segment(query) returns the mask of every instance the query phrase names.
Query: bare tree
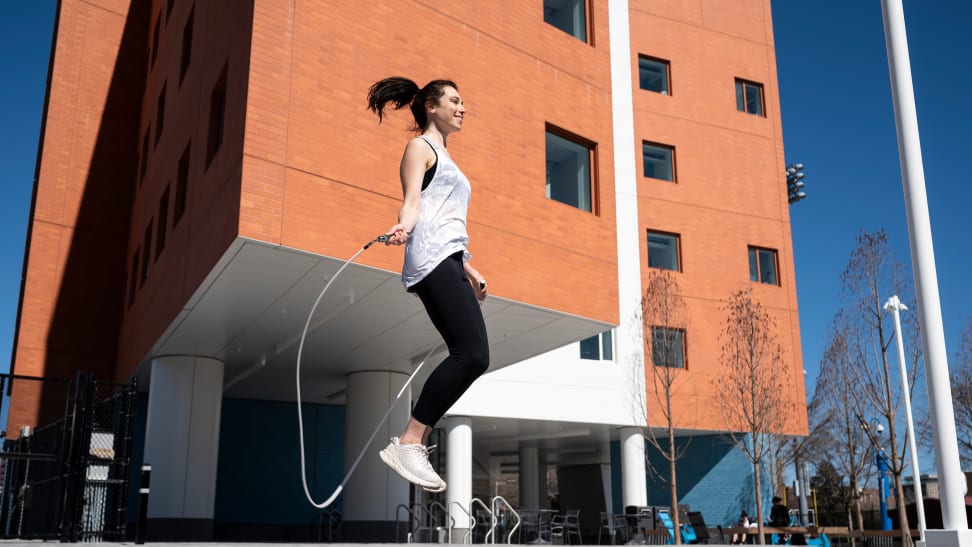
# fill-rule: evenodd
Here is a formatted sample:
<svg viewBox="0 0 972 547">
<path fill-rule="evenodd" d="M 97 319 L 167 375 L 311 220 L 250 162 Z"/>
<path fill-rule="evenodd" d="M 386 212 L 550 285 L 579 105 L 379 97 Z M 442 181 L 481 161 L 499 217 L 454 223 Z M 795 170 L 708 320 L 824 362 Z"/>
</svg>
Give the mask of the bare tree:
<svg viewBox="0 0 972 547">
<path fill-rule="evenodd" d="M 674 540 L 676 544 L 681 544 L 680 526 L 678 510 L 676 463 L 684 454 L 688 447 L 687 441 L 680 448 L 676 446 L 675 437 L 678 421 L 672 399 L 685 379 L 681 376 L 685 369 L 685 335 L 688 324 L 688 317 L 677 280 L 671 272 L 664 270 L 650 270 L 646 287 L 642 300 L 642 314 L 646 344 L 646 388 L 654 403 L 652 410 L 658 412 L 658 418 L 653 423 L 661 422 L 665 435 L 661 437 L 654 427 L 646 427 L 645 439 L 661 453 L 668 464 L 668 480 L 672 510 L 671 515 L 675 529 Z"/>
<path fill-rule="evenodd" d="M 863 530 L 862 495 L 861 487 L 869 481 L 872 455 L 870 444 L 866 440 L 860 426 L 859 418 L 861 411 L 856 378 L 852 371 L 851 354 L 848 345 L 847 330 L 839 313 L 829 336 L 821 362 L 819 375 L 813 398 L 823 409 L 817 416 L 811 416 L 811 420 L 819 420 L 823 431 L 821 437 L 827 439 L 831 446 L 825 459 L 835 464 L 835 468 L 849 481 L 850 502 L 854 510 L 855 521 L 848 522 L 849 528 Z"/>
<path fill-rule="evenodd" d="M 972 465 L 972 319 L 969 320 L 963 333 L 953 368 L 951 382 L 952 386 L 954 411 L 960 455 L 965 465 Z"/>
<path fill-rule="evenodd" d="M 898 415 L 902 399 L 900 390 L 909 386 L 899 386 L 895 380 L 899 375 L 890 372 L 888 353 L 893 340 L 893 319 L 883 309 L 883 302 L 892 295 L 898 295 L 906 303 L 912 291 L 904 268 L 890 253 L 886 234 L 883 229 L 873 233 L 861 231 L 841 279 L 844 303 L 842 327 L 845 334 L 849 357 L 847 364 L 857 390 L 854 402 L 859 405 L 858 414 L 860 421 L 875 414 L 887 423 L 887 461 L 894 478 L 896 506 L 901 530 L 903 546 L 911 545 L 910 528 L 907 519 L 903 494 L 902 477 L 906 463 L 904 447 L 908 435 L 898 435 Z M 917 377 L 920 360 L 920 343 L 911 343 L 913 349 L 909 361 L 909 385 L 913 386 Z M 902 318 L 902 329 L 907 331 L 906 340 L 918 341 L 916 314 L 905 314 Z M 873 446 L 884 448 L 884 440 L 875 436 L 874 428 L 863 428 Z"/>
<path fill-rule="evenodd" d="M 715 379 L 721 412 L 725 421 L 727 438 L 742 451 L 753 466 L 758 535 L 761 545 L 765 541 L 762 521 L 761 468 L 770 451 L 774 438 L 782 432 L 794 409 L 786 394 L 789 373 L 781 345 L 777 341 L 775 322 L 761 304 L 754 299 L 750 288 L 733 292 L 725 307 L 727 316 L 722 336 L 722 374 Z"/>
</svg>

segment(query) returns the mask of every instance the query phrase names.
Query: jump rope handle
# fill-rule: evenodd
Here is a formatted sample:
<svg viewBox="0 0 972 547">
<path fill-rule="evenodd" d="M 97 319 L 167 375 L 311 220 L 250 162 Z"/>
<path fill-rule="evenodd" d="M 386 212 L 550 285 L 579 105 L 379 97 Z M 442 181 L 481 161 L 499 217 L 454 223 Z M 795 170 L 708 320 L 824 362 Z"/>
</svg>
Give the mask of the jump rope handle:
<svg viewBox="0 0 972 547">
<path fill-rule="evenodd" d="M 376 237 L 367 243 L 362 249 L 367 249 L 375 243 L 387 243 L 390 238 L 387 234 L 383 234 Z M 407 232 L 406 236 L 411 236 L 412 232 Z"/>
</svg>

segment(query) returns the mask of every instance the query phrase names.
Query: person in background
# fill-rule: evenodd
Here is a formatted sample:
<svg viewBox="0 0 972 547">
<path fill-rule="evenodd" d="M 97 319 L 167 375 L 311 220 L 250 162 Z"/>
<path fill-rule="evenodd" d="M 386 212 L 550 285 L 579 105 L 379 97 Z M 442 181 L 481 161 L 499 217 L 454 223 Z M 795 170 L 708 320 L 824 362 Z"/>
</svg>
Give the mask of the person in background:
<svg viewBox="0 0 972 547">
<path fill-rule="evenodd" d="M 750 528 L 750 520 L 747 512 L 743 510 L 740 515 L 739 519 L 736 526 L 740 528 Z M 732 539 L 732 544 L 739 544 L 746 543 L 747 539 L 747 535 L 744 531 L 743 533 L 734 533 Z"/>
</svg>

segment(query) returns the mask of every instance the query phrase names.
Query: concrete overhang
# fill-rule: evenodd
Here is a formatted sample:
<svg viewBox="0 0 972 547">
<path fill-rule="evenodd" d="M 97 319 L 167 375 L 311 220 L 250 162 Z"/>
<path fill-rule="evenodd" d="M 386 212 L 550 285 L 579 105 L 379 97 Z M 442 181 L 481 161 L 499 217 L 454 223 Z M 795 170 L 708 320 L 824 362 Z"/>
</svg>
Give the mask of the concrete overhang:
<svg viewBox="0 0 972 547">
<path fill-rule="evenodd" d="M 148 385 L 151 359 L 168 355 L 197 355 L 224 361 L 224 397 L 295 401 L 295 371 L 300 337 L 315 299 L 348 257 L 333 258 L 238 237 L 140 364 L 137 374 L 143 387 Z M 343 403 L 347 376 L 356 371 L 395 371 L 410 374 L 426 354 L 442 342 L 418 298 L 403 289 L 399 273 L 351 263 L 334 281 L 311 318 L 301 356 L 302 399 L 307 402 Z M 482 306 L 489 334 L 492 371 L 601 332 L 614 325 L 491 295 Z M 416 380 L 417 387 L 445 354 L 443 349 L 436 350 Z"/>
</svg>

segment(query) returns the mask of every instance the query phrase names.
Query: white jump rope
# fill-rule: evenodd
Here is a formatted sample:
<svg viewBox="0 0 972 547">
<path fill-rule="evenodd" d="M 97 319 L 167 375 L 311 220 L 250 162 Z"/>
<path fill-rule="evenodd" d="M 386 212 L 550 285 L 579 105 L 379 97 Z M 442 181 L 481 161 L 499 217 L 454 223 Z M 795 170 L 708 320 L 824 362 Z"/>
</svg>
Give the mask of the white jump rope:
<svg viewBox="0 0 972 547">
<path fill-rule="evenodd" d="M 388 235 L 381 235 L 367 243 L 342 265 L 325 285 L 311 308 L 301 335 L 298 350 L 296 366 L 297 405 L 299 428 L 301 475 L 304 492 L 308 501 L 316 508 L 323 509 L 331 505 L 339 496 L 380 429 L 387 419 L 402 395 L 415 377 L 426 361 L 441 344 L 433 347 L 416 367 L 414 371 L 408 378 L 390 406 L 366 442 L 344 478 L 328 499 L 321 503 L 315 502 L 309 491 L 306 475 L 305 450 L 301 403 L 300 370 L 302 351 L 308 329 L 315 310 L 330 286 L 346 267 L 350 264 L 363 252 L 376 242 L 388 242 Z"/>
</svg>

